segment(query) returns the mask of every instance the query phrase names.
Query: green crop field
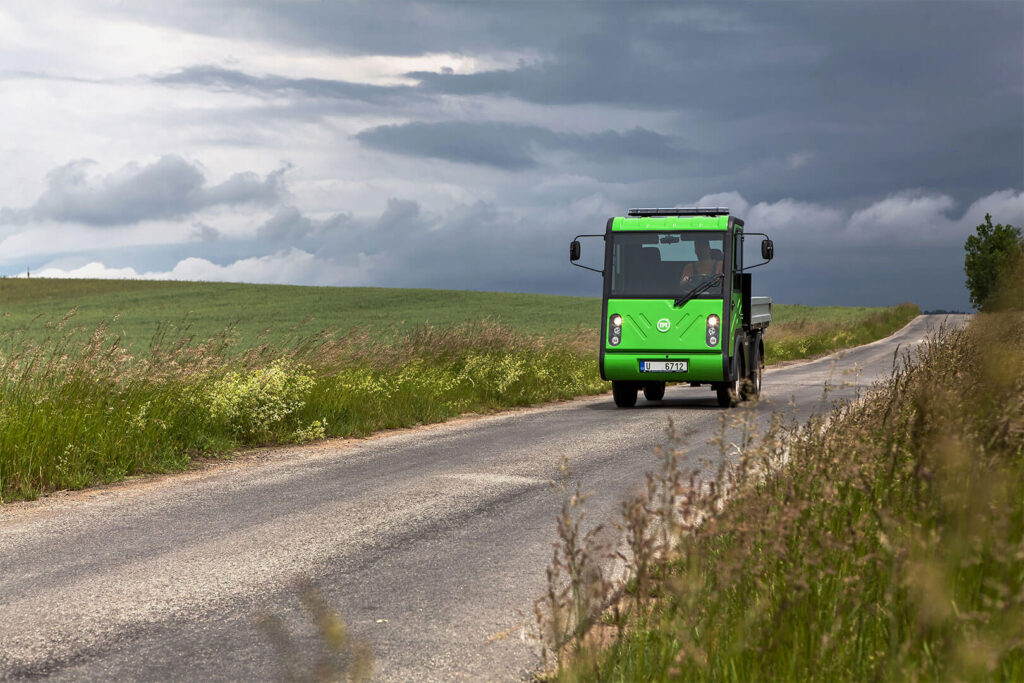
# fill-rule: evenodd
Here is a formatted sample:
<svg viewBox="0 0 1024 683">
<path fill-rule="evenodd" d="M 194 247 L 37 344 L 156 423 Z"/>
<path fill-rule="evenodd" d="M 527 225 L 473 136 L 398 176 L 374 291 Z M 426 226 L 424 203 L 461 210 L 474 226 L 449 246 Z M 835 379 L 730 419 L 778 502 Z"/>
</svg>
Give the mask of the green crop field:
<svg viewBox="0 0 1024 683">
<path fill-rule="evenodd" d="M 357 330 L 389 343 L 426 323 L 439 328 L 486 319 L 527 336 L 549 336 L 598 329 L 601 306 L 600 298 L 451 290 L 292 286 L 131 280 L 48 280 L 0 279 L 0 349 L 28 339 L 41 342 L 54 336 L 53 326 L 69 316 L 66 326 L 91 334 L 101 323 L 133 353 L 144 353 L 161 325 L 172 325 L 169 335 L 208 339 L 229 330 L 239 351 L 263 344 L 283 348 L 321 331 L 342 336 Z M 767 338 L 772 342 L 825 334 L 828 338 L 897 309 L 878 307 L 809 306 L 777 304 Z M 844 345 L 819 344 L 811 353 L 822 353 Z M 798 352 L 785 352 L 780 358 L 802 357 Z"/>
<path fill-rule="evenodd" d="M 44 280 L 0 279 L 0 328 L 5 338 L 44 340 L 53 335 L 47 327 L 74 311 L 69 325 L 93 331 L 101 322 L 131 350 L 144 353 L 160 322 L 175 325 L 177 334 L 186 329 L 198 339 L 210 338 L 232 327 L 238 348 L 245 349 L 261 343 L 284 347 L 299 339 L 322 331 L 344 334 L 358 329 L 390 342 L 417 326 L 428 324 L 440 327 L 486 319 L 512 328 L 524 335 L 549 335 L 597 325 L 602 307 L 599 298 L 447 290 L 296 286 L 127 280 Z"/>
<path fill-rule="evenodd" d="M 608 384 L 598 377 L 596 355 L 601 300 L 594 298 L 417 289 L 341 288 L 145 281 L 0 279 L 0 499 L 33 497 L 47 490 L 84 487 L 140 473 L 181 470 L 198 457 L 224 455 L 239 447 L 301 442 L 328 437 L 360 436 L 381 430 L 439 421 L 469 412 L 485 412 L 608 391 Z M 806 357 L 884 337 L 919 313 L 914 305 L 875 309 L 775 307 L 781 323 L 771 327 L 766 338 L 767 361 Z"/>
</svg>

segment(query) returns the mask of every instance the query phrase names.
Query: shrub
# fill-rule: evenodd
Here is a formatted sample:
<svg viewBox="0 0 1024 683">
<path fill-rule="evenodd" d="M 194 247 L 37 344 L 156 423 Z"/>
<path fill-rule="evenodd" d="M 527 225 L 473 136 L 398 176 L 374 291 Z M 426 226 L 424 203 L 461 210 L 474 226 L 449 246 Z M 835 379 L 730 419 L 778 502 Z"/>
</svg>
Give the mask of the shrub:
<svg viewBox="0 0 1024 683">
<path fill-rule="evenodd" d="M 306 404 L 307 397 L 315 382 L 314 371 L 307 367 L 280 358 L 266 367 L 247 372 L 231 372 L 212 385 L 207 399 L 212 420 L 230 431 L 237 439 L 251 443 L 265 443 L 277 439 L 289 440 L 314 434 L 323 435 L 325 425 L 317 423 L 303 429 L 296 419 L 296 415 Z"/>
</svg>

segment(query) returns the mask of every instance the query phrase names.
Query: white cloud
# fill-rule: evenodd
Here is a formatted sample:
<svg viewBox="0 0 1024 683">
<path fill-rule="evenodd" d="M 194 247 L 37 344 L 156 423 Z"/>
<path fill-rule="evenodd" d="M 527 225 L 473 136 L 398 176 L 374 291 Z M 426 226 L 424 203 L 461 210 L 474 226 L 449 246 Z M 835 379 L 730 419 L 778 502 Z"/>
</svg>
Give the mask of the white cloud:
<svg viewBox="0 0 1024 683">
<path fill-rule="evenodd" d="M 216 237 L 220 246 L 232 240 L 256 240 L 272 253 L 242 259 L 223 265 L 198 256 L 180 260 L 171 270 L 141 272 L 129 267 L 109 267 L 97 260 L 78 267 L 68 267 L 70 256 L 35 270 L 37 276 L 197 280 L 326 285 L 388 285 L 401 273 L 403 286 L 431 286 L 431 268 L 464 274 L 464 287 L 489 288 L 517 269 L 489 268 L 477 273 L 464 265 L 479 257 L 478 250 L 517 243 L 517 258 L 530 258 L 525 245 L 542 243 L 553 249 L 551 225 L 582 229 L 621 212 L 601 192 L 593 192 L 565 205 L 545 212 L 541 223 L 537 213 L 509 207 L 496 212 L 492 204 L 463 205 L 441 214 L 423 212 L 417 202 L 392 200 L 379 218 L 360 219 L 343 213 L 314 220 L 294 207 L 283 207 L 257 221 L 255 215 L 235 229 L 211 228 L 206 222 L 152 223 L 144 234 L 127 228 L 99 229 L 77 226 L 54 226 L 17 233 L 0 243 L 0 250 L 8 263 L 47 253 L 73 254 L 116 247 L 128 243 L 138 246 L 179 243 L 207 244 Z M 751 204 L 737 191 L 706 195 L 696 203 L 703 206 L 728 205 L 733 213 L 744 218 L 748 230 L 769 233 L 777 242 L 782 255 L 798 247 L 829 252 L 850 248 L 850 255 L 917 246 L 957 250 L 988 210 L 997 222 L 1024 224 L 1024 191 L 998 191 L 974 202 L 966 212 L 957 215 L 955 202 L 946 195 L 903 192 L 885 198 L 853 212 L 791 198 Z"/>
<path fill-rule="evenodd" d="M 823 205 L 787 198 L 772 202 L 759 202 L 752 205 L 737 191 L 729 191 L 702 196 L 697 202 L 696 206 L 729 208 L 731 213 L 744 219 L 747 229 L 754 231 L 776 231 L 783 234 L 790 233 L 819 233 L 823 231 L 835 232 L 842 227 L 843 215 L 839 210 Z"/>
<path fill-rule="evenodd" d="M 751 207 L 746 216 L 750 229 L 760 231 L 775 230 L 785 234 L 799 227 L 816 233 L 827 232 L 833 233 L 842 226 L 843 216 L 838 209 L 788 198 L 773 203 L 761 202 Z"/>
<path fill-rule="evenodd" d="M 926 241 L 931 245 L 960 243 L 981 223 L 986 212 L 991 213 L 994 221 L 1019 225 L 1024 224 L 1024 190 L 1004 190 L 993 193 L 975 201 L 962 213 L 956 212 L 957 204 L 948 194 L 907 191 L 893 194 L 851 213 L 830 206 L 787 198 L 772 202 L 760 202 L 752 205 L 736 191 L 705 195 L 698 200 L 697 206 L 724 206 L 745 220 L 748 230 L 774 231 L 779 235 L 830 244 L 887 247 L 895 245 L 905 246 Z"/>
<path fill-rule="evenodd" d="M 312 254 L 296 248 L 292 248 L 264 256 L 241 259 L 224 266 L 219 265 L 202 258 L 190 257 L 179 262 L 169 273 L 165 273 L 161 279 L 274 283 L 278 284 L 300 282 L 308 284 L 327 284 L 333 280 L 328 271 L 330 264 L 321 262 Z"/>
<path fill-rule="evenodd" d="M 213 64 L 294 78 L 326 78 L 378 85 L 410 84 L 416 82 L 404 76 L 409 72 L 450 70 L 458 75 L 514 67 L 520 63 L 536 63 L 540 58 L 535 50 L 504 50 L 472 55 L 439 51 L 413 56 L 333 54 L 324 50 L 244 38 L 211 35 L 133 20 L 95 6 L 83 7 L 82 3 L 54 0 L 47 3 L 48 12 L 40 12 L 38 3 L 29 0 L 9 0 L 0 11 L 0 54 L 6 69 L 50 73 L 86 78 L 131 78 L 142 73 L 168 72 L 196 64 Z"/>
<path fill-rule="evenodd" d="M 742 197 L 739 192 L 733 191 L 728 191 L 704 195 L 696 201 L 696 206 L 713 208 L 715 207 L 728 208 L 732 214 L 744 218 L 748 215 L 749 202 Z"/>
<path fill-rule="evenodd" d="M 361 284 L 364 268 L 344 268 L 300 249 L 292 248 L 263 256 L 241 259 L 226 265 L 220 265 L 203 258 L 192 257 L 181 260 L 169 271 L 158 271 L 140 272 L 131 267 L 109 267 L 100 262 L 92 262 L 77 268 L 68 269 L 46 266 L 33 273 L 33 277 L 50 278 L 86 278 L 208 281 L 261 283 L 272 284 L 307 284 L 318 285 Z"/>
<path fill-rule="evenodd" d="M 151 221 L 134 226 L 102 228 L 46 222 L 9 235 L 0 242 L 0 262 L 9 262 L 27 258 L 35 258 L 62 253 L 81 253 L 97 250 L 127 247 L 142 247 L 190 242 L 195 240 L 194 227 L 190 222 Z"/>
<path fill-rule="evenodd" d="M 990 214 L 994 223 L 1007 223 L 1017 226 L 1024 226 L 1024 191 L 1008 189 L 995 192 L 972 203 L 965 213 L 961 222 L 972 228 L 983 223 L 985 214 Z"/>
<path fill-rule="evenodd" d="M 957 222 L 949 218 L 948 213 L 957 205 L 951 196 L 940 194 L 929 194 L 914 192 L 905 192 L 890 196 L 854 213 L 849 219 L 847 233 L 850 237 L 863 239 L 886 238 L 898 241 L 920 238 L 943 238 L 960 231 Z"/>
<path fill-rule="evenodd" d="M 99 262 L 91 262 L 83 266 L 69 270 L 64 270 L 57 268 L 45 267 L 35 272 L 34 277 L 51 278 L 110 279 L 168 279 L 157 277 L 145 277 L 159 275 L 152 273 L 148 273 L 144 276 L 131 267 L 117 268 L 108 267 Z"/>
<path fill-rule="evenodd" d="M 192 243 L 209 243 L 215 238 L 225 240 L 248 240 L 256 238 L 258 228 L 274 215 L 274 210 L 260 209 L 241 211 L 234 208 L 214 207 L 179 220 L 162 220 L 144 221 L 134 225 L 103 227 L 58 222 L 49 220 L 39 222 L 21 229 L 0 224 L 0 235 L 7 233 L 0 242 L 0 263 L 12 263 L 19 265 L 25 260 L 51 257 L 56 254 L 78 254 L 129 247 L 153 247 Z"/>
<path fill-rule="evenodd" d="M 202 167 L 177 155 L 165 155 L 145 167 L 132 162 L 111 174 L 94 174 L 95 162 L 87 159 L 79 159 L 53 169 L 47 175 L 47 188 L 30 208 L 18 210 L 2 209 L 0 220 L 8 219 L 12 222 L 45 219 L 63 222 L 102 225 L 133 224 L 149 219 L 177 218 L 205 208 L 220 205 L 252 204 L 275 205 L 287 196 L 282 175 L 291 167 L 286 165 L 262 178 L 253 172 L 237 173 L 218 185 L 208 185 Z"/>
</svg>

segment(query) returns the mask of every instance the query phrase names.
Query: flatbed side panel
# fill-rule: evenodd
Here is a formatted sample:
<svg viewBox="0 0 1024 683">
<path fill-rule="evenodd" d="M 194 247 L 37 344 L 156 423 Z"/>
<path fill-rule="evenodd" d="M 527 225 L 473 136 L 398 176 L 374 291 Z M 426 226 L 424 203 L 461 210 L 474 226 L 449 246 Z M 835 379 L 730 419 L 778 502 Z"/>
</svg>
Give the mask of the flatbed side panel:
<svg viewBox="0 0 1024 683">
<path fill-rule="evenodd" d="M 760 328 L 767 327 L 772 318 L 772 302 L 770 297 L 751 297 L 751 310 L 750 319 L 751 327 L 756 328 Z"/>
</svg>

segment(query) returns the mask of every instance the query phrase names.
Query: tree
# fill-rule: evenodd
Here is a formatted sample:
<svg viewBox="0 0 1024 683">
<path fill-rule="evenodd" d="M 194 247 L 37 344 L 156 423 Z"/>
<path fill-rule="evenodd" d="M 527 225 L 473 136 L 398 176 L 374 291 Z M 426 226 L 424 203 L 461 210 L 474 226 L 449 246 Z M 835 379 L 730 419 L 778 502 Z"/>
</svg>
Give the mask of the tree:
<svg viewBox="0 0 1024 683">
<path fill-rule="evenodd" d="M 977 226 L 975 235 L 969 235 L 964 245 L 966 252 L 964 267 L 967 278 L 966 282 L 972 304 L 980 310 L 986 310 L 986 304 L 995 290 L 997 283 L 1004 268 L 1018 256 L 1024 247 L 1020 229 L 1011 225 L 992 224 L 991 215 L 985 214 L 985 223 Z"/>
</svg>

